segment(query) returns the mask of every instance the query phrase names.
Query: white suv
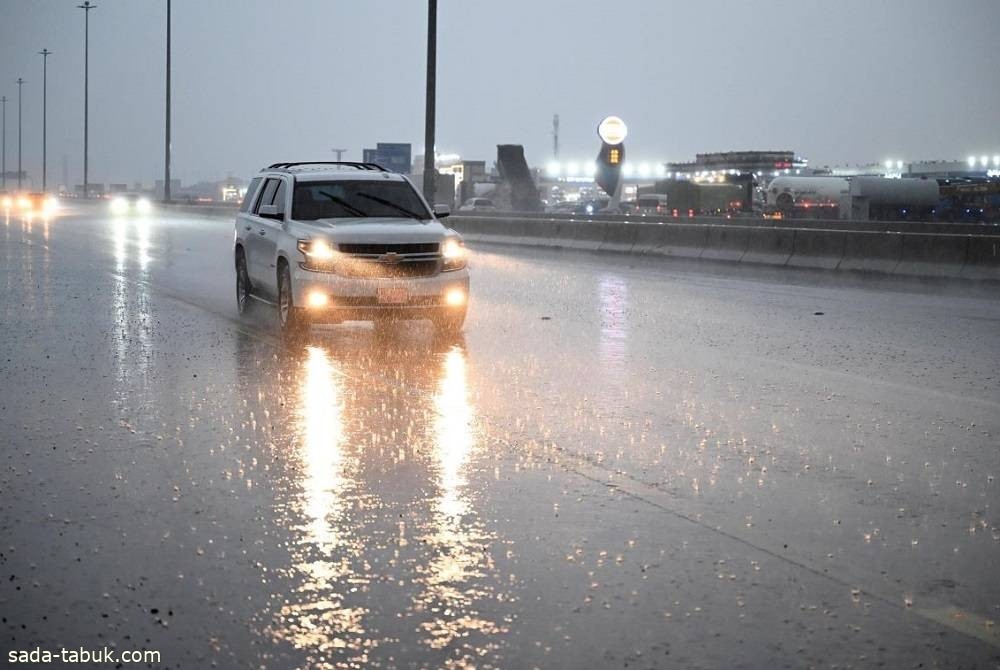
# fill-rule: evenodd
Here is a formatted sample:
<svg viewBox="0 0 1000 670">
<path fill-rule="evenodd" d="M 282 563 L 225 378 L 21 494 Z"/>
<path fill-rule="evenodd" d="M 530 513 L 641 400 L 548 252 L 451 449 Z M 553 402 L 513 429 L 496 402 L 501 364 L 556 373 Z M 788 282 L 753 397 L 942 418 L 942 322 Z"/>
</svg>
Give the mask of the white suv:
<svg viewBox="0 0 1000 670">
<path fill-rule="evenodd" d="M 461 329 L 466 315 L 469 285 L 466 251 L 462 238 L 437 220 L 450 215 L 447 206 L 430 207 L 407 178 L 371 163 L 305 162 L 273 164 L 252 179 L 236 219 L 234 252 L 238 310 L 243 315 L 253 299 L 277 305 L 280 329 L 287 334 L 301 333 L 312 323 L 336 323 L 347 320 L 431 319 L 439 330 L 456 334 Z"/>
</svg>

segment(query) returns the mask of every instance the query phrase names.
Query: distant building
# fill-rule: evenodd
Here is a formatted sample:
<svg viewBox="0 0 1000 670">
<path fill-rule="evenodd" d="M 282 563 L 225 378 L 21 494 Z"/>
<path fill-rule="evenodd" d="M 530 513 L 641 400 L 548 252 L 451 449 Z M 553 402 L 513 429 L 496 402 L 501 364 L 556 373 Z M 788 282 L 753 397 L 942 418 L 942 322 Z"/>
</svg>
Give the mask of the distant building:
<svg viewBox="0 0 1000 670">
<path fill-rule="evenodd" d="M 374 149 L 364 148 L 362 161 L 368 163 L 376 163 L 393 172 L 404 174 L 410 174 L 411 160 L 411 143 L 383 143 L 379 142 Z"/>
<path fill-rule="evenodd" d="M 782 150 L 780 151 L 738 151 L 697 154 L 694 162 L 685 162 L 667 163 L 666 168 L 669 176 L 676 178 L 691 178 L 722 174 L 754 174 L 760 177 L 772 177 L 781 174 L 794 174 L 807 168 L 808 160 L 796 155 L 794 151 Z"/>
</svg>

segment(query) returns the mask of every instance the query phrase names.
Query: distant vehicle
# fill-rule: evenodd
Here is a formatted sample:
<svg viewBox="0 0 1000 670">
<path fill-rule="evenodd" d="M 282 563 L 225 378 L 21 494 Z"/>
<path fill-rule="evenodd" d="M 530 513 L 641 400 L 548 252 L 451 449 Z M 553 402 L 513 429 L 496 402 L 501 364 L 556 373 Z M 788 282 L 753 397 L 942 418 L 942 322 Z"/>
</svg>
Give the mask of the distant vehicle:
<svg viewBox="0 0 1000 670">
<path fill-rule="evenodd" d="M 582 206 L 576 213 L 589 215 L 600 214 L 620 215 L 629 213 L 633 210 L 630 205 L 626 203 L 619 203 L 617 207 L 612 207 L 610 198 L 603 197 L 585 201 Z"/>
<path fill-rule="evenodd" d="M 664 194 L 644 194 L 637 197 L 635 204 L 635 209 L 634 213 L 640 215 L 661 215 L 669 213 L 668 204 L 668 196 Z"/>
<path fill-rule="evenodd" d="M 617 215 L 630 213 L 634 210 L 631 202 L 624 202 L 620 203 L 617 209 L 610 209 L 610 198 L 598 198 L 576 201 L 569 201 L 558 203 L 547 208 L 547 213 L 585 215 L 589 216 L 597 214 L 613 214 Z"/>
<path fill-rule="evenodd" d="M 844 198 L 849 194 L 850 184 L 846 178 L 818 176 L 818 177 L 782 176 L 772 180 L 767 187 L 767 204 L 770 209 L 781 211 L 787 216 L 797 209 L 824 208 L 836 212 Z"/>
<path fill-rule="evenodd" d="M 8 211 L 16 211 L 25 215 L 50 215 L 58 211 L 59 201 L 55 196 L 39 192 L 22 192 L 13 194 L 4 194 L 2 202 L 4 209 Z"/>
<path fill-rule="evenodd" d="M 491 199 L 479 197 L 468 198 L 459 208 L 459 211 L 496 211 L 497 208 Z"/>
<path fill-rule="evenodd" d="M 579 204 L 577 201 L 562 201 L 550 205 L 546 207 L 546 211 L 550 213 L 560 213 L 565 214 L 570 213 L 574 213 Z"/>
<path fill-rule="evenodd" d="M 929 220 L 940 203 L 940 188 L 937 180 L 922 178 L 888 178 L 869 176 L 852 177 L 850 182 L 851 218 L 858 220 Z"/>
<path fill-rule="evenodd" d="M 112 213 L 116 215 L 137 214 L 146 214 L 152 211 L 152 203 L 148 197 L 139 193 L 121 193 L 113 196 L 110 202 L 110 209 Z"/>
<path fill-rule="evenodd" d="M 408 178 L 371 163 L 325 162 L 321 163 L 275 163 L 252 179 L 236 218 L 234 255 L 238 312 L 245 313 L 254 299 L 277 304 L 279 329 L 288 337 L 303 333 L 311 323 L 337 323 L 348 320 L 367 320 L 383 323 L 398 319 L 430 319 L 440 333 L 459 333 L 466 316 L 469 286 L 467 253 L 461 236 L 438 221 L 451 213 L 445 205 L 429 206 Z"/>
</svg>

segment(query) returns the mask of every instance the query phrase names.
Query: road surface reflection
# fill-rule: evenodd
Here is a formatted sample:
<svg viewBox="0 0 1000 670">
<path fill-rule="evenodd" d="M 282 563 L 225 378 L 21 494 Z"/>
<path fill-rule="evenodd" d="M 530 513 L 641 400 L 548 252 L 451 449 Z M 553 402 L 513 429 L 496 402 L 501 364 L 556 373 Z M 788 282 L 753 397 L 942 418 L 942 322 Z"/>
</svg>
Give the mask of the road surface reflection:
<svg viewBox="0 0 1000 670">
<path fill-rule="evenodd" d="M 292 535 L 290 580 L 294 584 L 267 633 L 306 652 L 311 668 L 340 668 L 376 665 L 393 657 L 422 658 L 435 667 L 492 666 L 508 623 L 496 615 L 497 604 L 513 600 L 504 592 L 491 551 L 497 539 L 477 513 L 470 478 L 479 444 L 475 406 L 470 402 L 467 353 L 463 345 L 371 338 L 364 332 L 344 347 L 321 334 L 304 347 L 284 381 L 295 384 L 296 406 L 290 445 L 299 466 L 290 470 L 289 488 L 297 491 L 283 514 Z"/>
</svg>

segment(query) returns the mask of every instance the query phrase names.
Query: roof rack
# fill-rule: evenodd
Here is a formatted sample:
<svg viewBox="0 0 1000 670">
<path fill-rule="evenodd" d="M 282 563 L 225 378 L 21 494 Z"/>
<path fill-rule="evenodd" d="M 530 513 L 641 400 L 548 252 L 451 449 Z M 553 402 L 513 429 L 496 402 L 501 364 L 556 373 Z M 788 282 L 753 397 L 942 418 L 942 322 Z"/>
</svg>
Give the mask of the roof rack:
<svg viewBox="0 0 1000 670">
<path fill-rule="evenodd" d="M 303 161 L 299 162 L 280 162 L 269 165 L 267 169 L 286 169 L 299 166 L 310 165 L 331 165 L 352 167 L 359 170 L 372 171 L 389 172 L 386 168 L 376 163 L 366 162 L 326 161 Z"/>
</svg>

